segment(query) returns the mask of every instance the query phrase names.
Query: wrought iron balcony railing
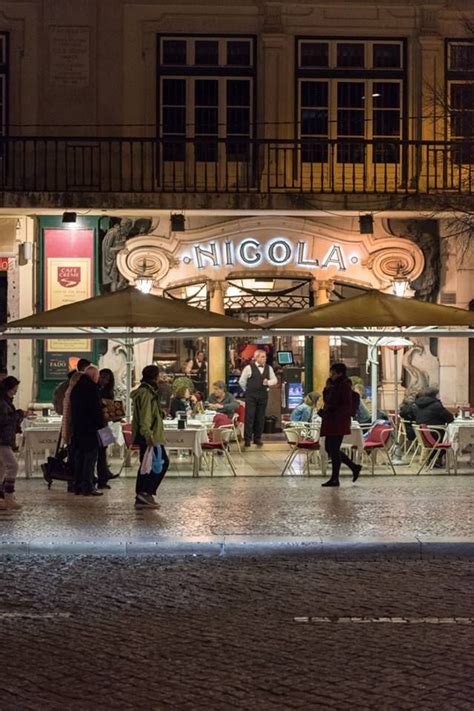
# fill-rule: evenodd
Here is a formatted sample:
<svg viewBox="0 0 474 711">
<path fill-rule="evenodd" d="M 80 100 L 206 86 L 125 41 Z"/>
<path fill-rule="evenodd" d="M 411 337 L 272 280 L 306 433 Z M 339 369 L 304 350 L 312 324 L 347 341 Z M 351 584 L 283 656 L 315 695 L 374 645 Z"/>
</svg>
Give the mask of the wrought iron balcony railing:
<svg viewBox="0 0 474 711">
<path fill-rule="evenodd" d="M 422 194 L 450 191 L 472 195 L 474 171 L 474 142 L 329 140 L 207 139 L 176 139 L 170 140 L 134 137 L 0 137 L 0 190 L 14 192 L 182 193 L 222 193 L 385 194 Z"/>
</svg>

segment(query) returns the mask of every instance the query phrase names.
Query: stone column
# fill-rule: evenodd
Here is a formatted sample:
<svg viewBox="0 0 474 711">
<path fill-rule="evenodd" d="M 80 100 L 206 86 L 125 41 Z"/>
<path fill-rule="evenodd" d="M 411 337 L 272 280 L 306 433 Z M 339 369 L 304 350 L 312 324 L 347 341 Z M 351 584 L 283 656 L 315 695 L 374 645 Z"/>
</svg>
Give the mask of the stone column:
<svg viewBox="0 0 474 711">
<path fill-rule="evenodd" d="M 313 337 L 313 390 L 322 393 L 329 374 L 330 356 L 330 352 L 329 337 L 323 336 Z M 315 305 L 319 306 L 328 303 L 332 287 L 331 282 L 325 281 L 318 282 L 314 279 L 312 286 L 315 298 Z"/>
<path fill-rule="evenodd" d="M 208 348 L 208 389 L 210 390 L 213 382 L 219 380 L 226 381 L 226 341 L 225 337 L 210 337 Z M 224 304 L 224 296 L 227 283 L 215 281 L 216 282 L 208 282 L 208 286 L 210 298 L 210 311 L 221 314 L 225 313 Z"/>
</svg>

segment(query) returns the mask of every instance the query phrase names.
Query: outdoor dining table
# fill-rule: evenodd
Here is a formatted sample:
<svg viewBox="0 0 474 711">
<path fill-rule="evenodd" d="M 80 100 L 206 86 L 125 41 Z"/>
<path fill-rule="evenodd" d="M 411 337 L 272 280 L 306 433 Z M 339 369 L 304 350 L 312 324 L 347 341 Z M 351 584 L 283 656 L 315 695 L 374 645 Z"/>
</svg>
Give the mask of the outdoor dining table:
<svg viewBox="0 0 474 711">
<path fill-rule="evenodd" d="M 453 453 L 456 459 L 460 453 L 469 448 L 470 450 L 470 465 L 474 467 L 474 419 L 467 419 L 457 418 L 447 426 L 447 441 L 451 443 Z"/>
<path fill-rule="evenodd" d="M 22 447 L 20 451 L 24 453 L 25 469 L 25 477 L 30 478 L 41 463 L 43 463 L 49 455 L 53 455 L 56 449 L 61 428 L 61 417 L 37 417 L 33 419 L 27 418 L 23 421 L 22 427 L 23 433 Z"/>
<path fill-rule="evenodd" d="M 199 471 L 202 454 L 202 444 L 208 441 L 208 432 L 206 427 L 200 422 L 189 420 L 185 429 L 178 429 L 177 420 L 164 420 L 165 442 L 167 448 L 175 450 L 187 450 L 192 452 L 193 460 L 193 477 L 199 476 Z"/>
</svg>

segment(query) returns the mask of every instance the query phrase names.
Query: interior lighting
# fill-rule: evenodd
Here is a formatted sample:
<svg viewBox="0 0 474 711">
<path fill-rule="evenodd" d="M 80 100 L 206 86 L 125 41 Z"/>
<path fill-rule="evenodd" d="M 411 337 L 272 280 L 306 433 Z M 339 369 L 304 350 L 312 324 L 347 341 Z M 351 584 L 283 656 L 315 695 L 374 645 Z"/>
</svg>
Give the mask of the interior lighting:
<svg viewBox="0 0 474 711">
<path fill-rule="evenodd" d="M 392 288 L 394 295 L 400 297 L 404 297 L 407 289 L 409 285 L 409 281 L 407 277 L 402 268 L 401 264 L 399 264 L 397 269 L 397 273 L 392 283 Z"/>
<path fill-rule="evenodd" d="M 154 286 L 154 280 L 152 277 L 143 276 L 136 278 L 135 284 L 136 288 L 144 294 L 149 294 Z"/>
</svg>

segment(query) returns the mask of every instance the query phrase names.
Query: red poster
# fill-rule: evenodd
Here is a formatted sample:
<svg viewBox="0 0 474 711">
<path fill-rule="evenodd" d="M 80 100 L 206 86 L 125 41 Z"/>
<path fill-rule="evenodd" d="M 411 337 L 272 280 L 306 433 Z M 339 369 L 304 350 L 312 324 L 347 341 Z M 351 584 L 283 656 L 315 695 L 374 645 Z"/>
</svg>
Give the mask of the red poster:
<svg viewBox="0 0 474 711">
<path fill-rule="evenodd" d="M 9 267 L 9 258 L 7 257 L 1 257 L 0 260 L 0 271 L 8 271 Z"/>
<path fill-rule="evenodd" d="M 48 310 L 90 298 L 94 293 L 94 229 L 44 229 L 44 309 Z M 70 366 L 70 359 L 77 354 L 82 355 L 91 353 L 91 339 L 79 339 L 56 339 L 47 341 L 45 351 L 45 376 L 56 379 L 59 375 L 58 370 L 68 370 Z"/>
</svg>

